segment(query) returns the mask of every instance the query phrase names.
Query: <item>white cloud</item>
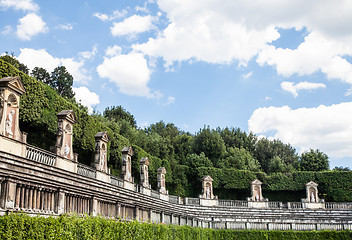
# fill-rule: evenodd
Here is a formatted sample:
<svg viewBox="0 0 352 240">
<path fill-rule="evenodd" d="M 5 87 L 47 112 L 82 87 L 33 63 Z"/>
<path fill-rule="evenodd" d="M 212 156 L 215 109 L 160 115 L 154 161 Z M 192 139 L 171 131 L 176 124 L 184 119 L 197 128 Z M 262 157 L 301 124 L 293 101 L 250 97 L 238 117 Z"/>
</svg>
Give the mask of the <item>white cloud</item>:
<svg viewBox="0 0 352 240">
<path fill-rule="evenodd" d="M 119 55 L 109 58 L 105 58 L 103 63 L 97 67 L 97 71 L 100 77 L 104 78 L 108 78 L 110 81 L 115 83 L 119 88 L 122 93 L 129 95 L 141 96 L 149 98 L 160 98 L 161 94 L 157 92 L 152 92 L 150 88 L 147 85 L 150 79 L 151 72 L 147 64 L 146 60 L 142 54 L 132 52 L 126 55 Z"/>
<path fill-rule="evenodd" d="M 86 87 L 78 87 L 80 88 L 73 87 L 73 92 L 74 90 L 76 100 L 81 102 L 81 104 L 87 107 L 88 107 L 88 112 L 91 114 L 93 111 L 93 105 L 99 104 L 100 102 L 99 97 L 100 96 L 93 92 L 92 92 Z"/>
<path fill-rule="evenodd" d="M 0 0 L 0 6 L 6 9 L 8 8 L 12 8 L 15 10 L 30 11 L 34 12 L 39 10 L 39 6 L 31 0 Z"/>
<path fill-rule="evenodd" d="M 120 11 L 118 10 L 113 11 L 113 14 L 110 15 L 102 13 L 97 12 L 92 15 L 95 17 L 96 17 L 102 21 L 112 21 L 112 20 L 124 17 L 127 13 L 127 9 L 126 11 L 125 9 Z"/>
<path fill-rule="evenodd" d="M 130 17 L 125 19 L 121 22 L 116 23 L 113 23 L 113 27 L 111 27 L 111 33 L 113 36 L 134 35 L 144 32 L 148 31 L 153 28 L 153 17 L 149 15 L 145 16 L 134 15 Z"/>
<path fill-rule="evenodd" d="M 69 73 L 73 76 L 75 81 L 85 83 L 91 79 L 87 72 L 87 71 L 84 67 L 84 60 L 77 61 L 72 58 L 58 58 L 54 57 L 48 53 L 45 49 L 41 49 L 37 50 L 35 49 L 25 48 L 20 50 L 21 52 L 18 57 L 18 60 L 28 66 L 31 71 L 35 67 L 40 67 L 45 68 L 48 72 L 52 72 L 56 67 L 61 65 L 65 66 Z"/>
<path fill-rule="evenodd" d="M 273 137 L 278 138 L 299 148 L 301 152 L 310 149 L 308 148 L 319 149 L 334 158 L 352 157 L 352 106 L 352 102 L 346 102 L 329 106 L 322 105 L 315 108 L 304 108 L 292 109 L 288 106 L 280 107 L 259 108 L 254 111 L 248 122 L 248 130 L 256 134 L 264 134 L 270 132 L 276 132 Z"/>
<path fill-rule="evenodd" d="M 175 99 L 176 101 L 175 97 L 169 96 L 167 100 L 166 106 L 167 105 L 175 103 Z"/>
<path fill-rule="evenodd" d="M 78 54 L 81 58 L 89 60 L 87 59 L 93 59 L 97 53 L 98 52 L 97 45 L 94 45 L 91 51 L 89 51 L 79 52 Z"/>
<path fill-rule="evenodd" d="M 1 33 L 4 35 L 7 35 L 11 33 L 13 30 L 11 26 L 7 25 L 7 27 L 6 25 Z"/>
<path fill-rule="evenodd" d="M 120 55 L 122 52 L 122 48 L 119 46 L 115 45 L 113 46 L 109 46 L 106 50 L 105 52 L 106 56 L 111 57 L 118 55 Z"/>
<path fill-rule="evenodd" d="M 320 71 L 327 74 L 328 78 L 339 78 L 343 81 L 351 83 L 351 65 L 344 57 L 352 55 L 352 25 L 347 23 L 352 22 L 352 5 L 349 1 L 339 0 L 335 1 L 323 0 L 317 4 L 313 1 L 295 0 L 297 1 L 286 0 L 278 1 L 274 0 L 260 1 L 243 1 L 223 0 L 220 5 L 216 0 L 203 1 L 199 0 L 190 1 L 186 0 L 172 1 L 160 0 L 156 2 L 169 20 L 168 26 L 155 38 L 151 38 L 145 43 L 133 45 L 133 49 L 154 57 L 162 57 L 168 70 L 172 64 L 184 61 L 204 61 L 208 63 L 227 64 L 235 62 L 244 65 L 252 58 L 257 58 L 259 53 L 258 63 L 270 65 L 276 67 L 278 73 L 287 76 L 297 73 L 301 75 L 307 75 Z M 298 49 L 277 49 L 270 44 L 281 36 L 277 30 L 281 28 L 287 29 L 294 28 L 298 30 L 305 28 L 310 33 Z M 341 62 L 345 61 L 342 67 Z"/>
<path fill-rule="evenodd" d="M 24 18 L 19 19 L 19 22 L 17 26 L 17 36 L 22 40 L 31 40 L 32 37 L 40 33 L 44 33 L 48 31 L 48 27 L 47 29 L 46 24 L 41 17 L 34 13 L 30 13 L 23 17 Z"/>
<path fill-rule="evenodd" d="M 68 23 L 66 24 L 61 24 L 56 27 L 57 29 L 66 30 L 72 30 L 73 28 L 72 24 Z"/>
<path fill-rule="evenodd" d="M 295 82 L 282 82 L 281 84 L 281 88 L 286 91 L 290 92 L 295 98 L 298 96 L 298 91 L 303 90 L 312 90 L 320 88 L 326 88 L 326 85 L 322 83 L 315 83 L 309 82 L 303 81 L 305 82 L 300 82 L 296 84 L 293 83 Z"/>
<path fill-rule="evenodd" d="M 252 71 L 250 72 L 246 73 L 248 74 L 244 74 L 241 76 L 245 79 L 247 79 L 251 77 L 253 73 Z"/>
</svg>

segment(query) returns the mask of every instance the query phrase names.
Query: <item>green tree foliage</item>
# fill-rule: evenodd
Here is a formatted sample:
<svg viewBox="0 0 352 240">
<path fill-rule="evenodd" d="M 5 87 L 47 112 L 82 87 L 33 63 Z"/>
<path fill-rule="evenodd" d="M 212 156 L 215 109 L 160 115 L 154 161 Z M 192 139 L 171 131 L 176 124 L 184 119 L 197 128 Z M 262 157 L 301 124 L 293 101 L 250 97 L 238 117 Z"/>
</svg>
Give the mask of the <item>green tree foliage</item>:
<svg viewBox="0 0 352 240">
<path fill-rule="evenodd" d="M 205 127 L 199 131 L 196 135 L 193 140 L 192 149 L 194 153 L 199 154 L 204 153 L 206 157 L 207 157 L 217 166 L 220 160 L 224 154 L 226 149 L 224 141 L 218 132 L 214 130 L 211 130 L 209 126 L 207 127 L 203 126 Z"/>
<path fill-rule="evenodd" d="M 6 55 L 0 57 L 0 59 L 1 59 L 6 62 L 10 64 L 16 68 L 20 71 L 26 74 L 29 74 L 29 70 L 27 66 L 25 64 L 21 63 L 15 58 L 13 54 L 9 55 L 7 52 Z"/>
<path fill-rule="evenodd" d="M 299 164 L 302 171 L 320 171 L 329 170 L 329 160 L 327 155 L 317 149 L 317 150 L 310 149 L 310 151 L 305 152 L 301 155 Z"/>
<path fill-rule="evenodd" d="M 49 73 L 46 69 L 40 67 L 36 67 L 32 70 L 31 75 L 31 76 L 35 78 L 39 81 L 49 85 L 53 87 L 54 87 L 53 83 L 51 81 L 51 77 Z"/>
<path fill-rule="evenodd" d="M 72 99 L 74 96 L 73 90 L 72 92 L 73 79 L 72 75 L 68 72 L 64 66 L 60 66 L 55 68 L 51 75 L 50 84 L 51 82 L 52 86 L 60 95 L 69 99 Z"/>
<path fill-rule="evenodd" d="M 113 120 L 117 122 L 120 122 L 121 120 L 125 120 L 128 124 L 134 128 L 137 128 L 136 121 L 133 115 L 127 111 L 121 106 L 112 106 L 114 107 L 109 107 L 105 109 L 103 115 L 104 117 L 110 119 L 108 120 Z"/>
</svg>

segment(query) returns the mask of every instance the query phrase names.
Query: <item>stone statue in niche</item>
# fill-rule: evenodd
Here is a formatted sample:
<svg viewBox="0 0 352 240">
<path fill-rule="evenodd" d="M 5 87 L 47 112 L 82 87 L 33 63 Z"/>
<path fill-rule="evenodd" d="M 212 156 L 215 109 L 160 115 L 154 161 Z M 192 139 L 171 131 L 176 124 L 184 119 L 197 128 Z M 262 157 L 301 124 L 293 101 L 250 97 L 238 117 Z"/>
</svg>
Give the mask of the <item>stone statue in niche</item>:
<svg viewBox="0 0 352 240">
<path fill-rule="evenodd" d="M 67 142 L 66 142 L 64 150 L 64 155 L 67 159 L 68 157 L 70 152 L 70 148 Z"/>
<path fill-rule="evenodd" d="M 148 168 L 147 166 L 144 167 L 145 181 L 146 185 L 149 185 Z"/>
<path fill-rule="evenodd" d="M 106 154 L 105 151 L 102 153 L 102 158 L 100 164 L 101 162 L 100 166 L 100 170 L 103 171 L 104 171 L 105 165 Z"/>
<path fill-rule="evenodd" d="M 12 129 L 13 123 L 13 117 L 15 113 L 15 111 L 13 110 L 11 110 L 6 121 L 5 125 L 5 129 L 6 135 L 11 136 L 9 137 L 13 137 L 13 133 Z"/>
<path fill-rule="evenodd" d="M 311 194 L 310 199 L 311 197 L 310 202 L 316 202 L 315 199 L 315 198 L 314 194 L 315 196 L 314 191 L 311 191 Z"/>
<path fill-rule="evenodd" d="M 211 199 L 211 193 L 210 186 L 207 186 L 206 193 L 206 197 L 207 199 Z"/>
<path fill-rule="evenodd" d="M 4 100 L 5 102 L 4 93 L 2 92 L 0 92 L 0 123 L 1 121 L 4 108 Z"/>
</svg>

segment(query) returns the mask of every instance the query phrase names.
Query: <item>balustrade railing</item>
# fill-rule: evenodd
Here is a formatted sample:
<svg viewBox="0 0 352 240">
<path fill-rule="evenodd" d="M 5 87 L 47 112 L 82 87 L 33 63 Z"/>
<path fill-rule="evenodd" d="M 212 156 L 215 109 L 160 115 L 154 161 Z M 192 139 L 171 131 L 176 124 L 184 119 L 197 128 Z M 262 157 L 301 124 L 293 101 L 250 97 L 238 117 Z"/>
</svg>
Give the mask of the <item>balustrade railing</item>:
<svg viewBox="0 0 352 240">
<path fill-rule="evenodd" d="M 325 202 L 325 208 L 328 209 L 352 209 L 352 202 Z"/>
<path fill-rule="evenodd" d="M 55 165 L 56 157 L 56 155 L 55 154 L 33 146 L 27 144 L 26 147 L 26 158 L 28 159 L 42 163 L 53 166 Z"/>
<path fill-rule="evenodd" d="M 112 175 L 110 175 L 110 180 L 111 184 L 112 184 L 119 187 L 123 187 L 123 179 L 117 177 Z"/>
<path fill-rule="evenodd" d="M 169 196 L 169 202 L 175 203 L 179 203 L 179 197 L 178 196 L 170 195 Z"/>
<path fill-rule="evenodd" d="M 248 201 L 232 200 L 223 200 L 219 199 L 218 202 L 219 206 L 232 207 L 248 207 Z"/>
<path fill-rule="evenodd" d="M 304 207 L 302 202 L 288 202 L 287 204 L 289 209 L 302 209 Z"/>
<path fill-rule="evenodd" d="M 200 205 L 200 199 L 198 198 L 185 198 L 185 204 L 188 205 Z"/>
<path fill-rule="evenodd" d="M 151 196 L 155 198 L 160 198 L 160 193 L 156 192 L 158 191 L 152 190 L 151 191 Z"/>
<path fill-rule="evenodd" d="M 77 167 L 77 174 L 88 177 L 92 178 L 96 178 L 96 170 L 88 166 L 82 164 L 78 164 Z"/>
<path fill-rule="evenodd" d="M 268 207 L 270 208 L 274 208 L 281 209 L 282 207 L 282 202 L 268 202 Z"/>
</svg>

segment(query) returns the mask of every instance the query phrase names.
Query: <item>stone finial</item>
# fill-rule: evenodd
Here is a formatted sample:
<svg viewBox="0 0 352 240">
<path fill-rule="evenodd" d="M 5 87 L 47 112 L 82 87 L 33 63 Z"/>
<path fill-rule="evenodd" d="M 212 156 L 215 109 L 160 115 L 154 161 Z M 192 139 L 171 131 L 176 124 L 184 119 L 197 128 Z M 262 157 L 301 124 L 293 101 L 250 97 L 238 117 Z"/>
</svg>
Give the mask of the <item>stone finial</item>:
<svg viewBox="0 0 352 240">
<path fill-rule="evenodd" d="M 95 159 L 94 164 L 96 169 L 103 172 L 108 173 L 107 158 L 107 145 L 109 141 L 109 139 L 107 133 L 108 132 L 98 132 L 95 136 Z"/>
<path fill-rule="evenodd" d="M 66 158 L 73 161 L 77 161 L 77 160 L 74 153 L 73 152 L 73 126 L 77 121 L 73 110 L 63 110 L 57 114 L 58 121 L 57 132 L 57 138 L 55 146 L 56 150 L 56 154 L 64 158 Z"/>
<path fill-rule="evenodd" d="M 316 203 L 321 202 L 321 201 L 318 196 L 318 190 L 317 188 L 318 184 L 312 181 L 310 181 L 310 182 L 306 184 L 306 199 L 302 199 L 304 200 L 304 202 L 312 203 Z"/>
<path fill-rule="evenodd" d="M 206 199 L 214 199 L 213 188 L 213 184 L 212 186 L 213 178 L 212 180 L 211 176 L 208 175 L 202 178 L 202 195 L 199 197 Z"/>
<path fill-rule="evenodd" d="M 122 170 L 121 174 L 123 179 L 128 182 L 133 182 L 132 176 L 132 172 L 131 170 L 132 166 L 131 159 L 132 161 L 133 152 L 132 147 L 124 147 L 122 150 Z"/>
<path fill-rule="evenodd" d="M 165 175 L 167 172 L 165 168 L 166 167 L 160 167 L 158 170 L 158 174 L 157 178 L 158 182 L 158 188 L 160 193 L 164 194 L 168 194 L 168 191 L 166 190 Z"/>
<path fill-rule="evenodd" d="M 0 79 L 0 134 L 9 138 L 17 140 L 25 143 L 27 135 L 22 133 L 19 128 L 19 116 L 20 96 L 25 93 L 25 90 L 20 78 L 21 77 L 15 76 L 17 77 L 7 77 Z"/>
<path fill-rule="evenodd" d="M 249 199 L 248 197 L 248 201 L 254 201 L 259 202 L 264 201 L 268 201 L 268 199 L 263 198 L 261 184 L 262 186 L 262 182 L 257 179 L 255 179 L 255 180 L 251 182 L 251 193 L 252 195 Z"/>
<path fill-rule="evenodd" d="M 148 188 L 150 188 L 149 180 L 148 167 L 150 163 L 149 164 L 149 159 L 147 157 L 140 159 L 140 183 L 143 187 Z"/>
</svg>

